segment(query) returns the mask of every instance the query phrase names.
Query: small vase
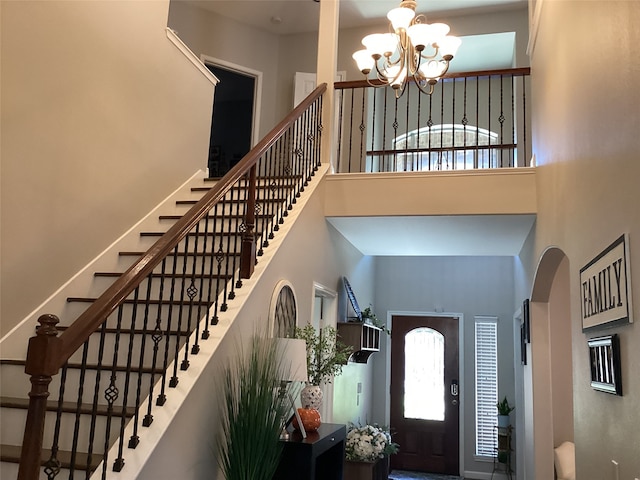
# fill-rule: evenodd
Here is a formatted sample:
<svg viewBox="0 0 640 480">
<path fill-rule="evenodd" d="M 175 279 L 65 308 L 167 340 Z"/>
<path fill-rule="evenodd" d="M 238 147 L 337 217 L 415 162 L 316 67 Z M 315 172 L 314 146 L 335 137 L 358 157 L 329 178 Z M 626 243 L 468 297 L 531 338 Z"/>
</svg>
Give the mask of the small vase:
<svg viewBox="0 0 640 480">
<path fill-rule="evenodd" d="M 309 384 L 303 388 L 300 394 L 301 404 L 303 408 L 311 408 L 319 411 L 322 404 L 323 392 L 320 386 L 316 385 L 311 385 Z"/>
<path fill-rule="evenodd" d="M 506 428 L 508 427 L 510 423 L 510 419 L 509 415 L 498 415 L 497 417 L 498 423 L 498 427 L 501 428 Z"/>
</svg>

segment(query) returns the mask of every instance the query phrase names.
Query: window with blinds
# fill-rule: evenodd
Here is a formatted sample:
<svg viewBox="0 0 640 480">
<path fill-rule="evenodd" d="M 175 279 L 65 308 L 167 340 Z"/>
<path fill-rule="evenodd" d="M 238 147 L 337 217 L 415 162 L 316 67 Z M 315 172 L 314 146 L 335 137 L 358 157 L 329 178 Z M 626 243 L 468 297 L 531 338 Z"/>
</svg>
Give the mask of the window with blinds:
<svg viewBox="0 0 640 480">
<path fill-rule="evenodd" d="M 497 442 L 495 427 L 497 423 L 497 412 L 496 408 L 498 393 L 497 334 L 497 317 L 475 316 L 475 323 L 476 407 L 476 456 L 495 456 L 495 449 Z"/>
</svg>

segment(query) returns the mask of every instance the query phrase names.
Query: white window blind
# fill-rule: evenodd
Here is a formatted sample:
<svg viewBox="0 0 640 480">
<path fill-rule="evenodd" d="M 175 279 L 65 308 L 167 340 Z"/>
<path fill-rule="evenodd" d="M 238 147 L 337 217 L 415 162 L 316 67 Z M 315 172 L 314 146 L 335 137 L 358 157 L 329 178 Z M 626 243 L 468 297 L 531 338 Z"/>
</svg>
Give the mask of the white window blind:
<svg viewBox="0 0 640 480">
<path fill-rule="evenodd" d="M 495 427 L 497 420 L 498 373 L 497 356 L 497 317 L 487 317 L 475 316 L 475 323 L 476 406 L 476 455 L 483 456 L 495 456 L 495 449 L 497 441 Z"/>
</svg>

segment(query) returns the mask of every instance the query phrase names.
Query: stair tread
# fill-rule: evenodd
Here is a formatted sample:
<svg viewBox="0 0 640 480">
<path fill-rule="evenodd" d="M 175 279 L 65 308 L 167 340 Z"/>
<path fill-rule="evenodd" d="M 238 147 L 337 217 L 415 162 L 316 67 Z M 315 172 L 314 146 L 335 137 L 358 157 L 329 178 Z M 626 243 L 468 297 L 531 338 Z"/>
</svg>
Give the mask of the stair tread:
<svg viewBox="0 0 640 480">
<path fill-rule="evenodd" d="M 195 278 L 199 279 L 202 278 L 211 278 L 215 279 L 219 278 L 228 279 L 233 277 L 227 273 L 227 275 L 219 274 L 221 275 L 205 273 L 207 274 L 194 273 L 196 274 L 184 273 L 163 273 L 165 274 L 158 273 L 154 273 L 150 275 L 154 278 L 188 278 L 186 279 Z M 93 276 L 100 277 L 120 277 L 124 272 L 95 272 Z"/>
<path fill-rule="evenodd" d="M 218 237 L 222 236 L 224 237 L 241 236 L 244 232 L 200 232 L 196 233 L 194 232 L 187 234 L 191 237 L 200 236 L 198 237 L 209 236 Z M 140 236 L 162 236 L 167 232 L 140 232 Z M 256 232 L 256 236 L 260 235 Z"/>
<path fill-rule="evenodd" d="M 140 368 L 133 366 L 129 369 L 133 374 L 138 372 L 145 373 L 162 374 L 164 370 L 158 367 L 154 369 L 147 367 Z M 14 359 L 0 359 L 0 365 L 5 365 L 22 366 L 26 365 L 26 360 Z M 127 366 L 116 365 L 114 368 L 112 365 L 103 365 L 99 368 L 104 372 L 107 372 L 113 370 L 120 372 L 127 372 Z M 78 369 L 82 368 L 82 364 L 76 363 L 68 363 L 67 368 Z M 99 367 L 97 364 L 87 364 L 84 368 L 91 370 L 97 370 Z"/>
<path fill-rule="evenodd" d="M 24 398 L 0 396 L 0 407 L 20 409 L 27 409 L 29 405 L 29 398 Z M 107 405 L 99 404 L 96 407 L 96 414 L 104 416 L 110 415 L 113 417 L 119 417 L 123 416 L 122 407 L 118 406 L 114 407 L 113 411 L 109 413 Z M 78 405 L 74 402 L 63 402 L 61 409 L 66 413 L 76 413 L 78 410 Z M 78 411 L 83 414 L 93 414 L 93 404 L 81 404 Z M 47 401 L 46 411 L 57 411 L 58 407 L 58 402 L 54 400 Z M 135 409 L 131 407 L 126 407 L 124 414 L 127 418 L 132 417 L 135 413 Z"/>
<path fill-rule="evenodd" d="M 211 252 L 188 252 L 186 253 L 182 252 L 177 255 L 180 257 L 185 256 L 189 257 L 196 256 L 211 256 Z M 142 256 L 147 252 L 137 251 L 122 251 L 118 253 L 121 256 Z M 227 252 L 224 256 L 240 256 L 240 252 L 235 252 L 231 253 Z M 176 254 L 172 252 L 167 254 L 167 257 L 172 257 Z"/>
<path fill-rule="evenodd" d="M 117 334 L 119 333 L 124 336 L 132 333 L 136 335 L 146 334 L 151 336 L 157 332 L 153 329 L 149 329 L 145 330 L 141 329 L 136 329 L 120 328 L 119 330 L 115 328 L 105 328 L 103 333 L 110 334 Z M 183 336 L 188 336 L 194 333 L 185 330 L 178 332 L 178 330 L 171 330 L 168 332 L 170 336 L 174 336 L 178 335 Z M 64 325 L 64 326 L 56 325 L 56 328 L 60 333 L 70 327 Z M 93 333 L 98 334 L 102 332 L 102 328 L 100 328 Z M 167 330 L 162 330 L 162 334 L 165 335 L 167 334 Z M 36 331 L 37 329 L 40 327 L 36 327 Z"/>
<path fill-rule="evenodd" d="M 273 181 L 279 179 L 291 179 L 293 180 L 302 178 L 302 175 L 275 175 L 261 176 L 257 178 L 258 182 L 265 180 Z M 214 177 L 206 177 L 203 179 L 205 183 L 211 182 L 215 182 L 219 181 L 224 177 L 218 176 Z"/>
<path fill-rule="evenodd" d="M 181 219 L 185 215 L 174 214 L 176 215 L 159 215 L 159 220 L 177 220 Z M 240 214 L 228 214 L 223 216 L 225 220 L 232 219 L 244 219 L 246 215 Z M 255 217 L 258 218 L 269 218 L 274 216 L 271 214 L 261 213 L 263 214 L 256 214 Z M 220 217 L 220 215 L 216 216 L 217 215 L 209 215 L 203 218 L 215 219 Z"/>
<path fill-rule="evenodd" d="M 21 446 L 1 444 L 0 447 L 0 461 L 14 463 L 19 463 L 21 452 Z M 71 465 L 72 452 L 62 450 L 58 450 L 57 454 L 57 458 L 60 462 L 62 468 L 69 468 Z M 75 452 L 75 469 L 84 469 L 89 463 L 88 458 L 88 454 L 81 452 Z M 95 470 L 103 459 L 103 454 L 93 453 L 89 467 L 91 471 Z M 41 463 L 43 465 L 48 461 L 51 456 L 51 450 L 42 448 Z"/>
<path fill-rule="evenodd" d="M 266 199 L 262 198 L 258 198 L 256 203 L 263 203 L 267 202 L 274 203 L 282 203 L 286 201 L 286 198 L 268 198 Z M 177 200 L 176 203 L 178 205 L 194 205 L 200 201 L 198 200 Z M 235 199 L 231 200 L 224 200 L 221 204 L 230 204 L 228 203 L 239 204 L 237 203 L 243 204 L 246 202 L 244 199 Z"/>
<path fill-rule="evenodd" d="M 121 303 L 126 304 L 151 305 L 168 305 L 170 304 L 176 306 L 184 305 L 185 306 L 191 305 L 198 306 L 209 307 L 210 303 L 206 301 L 195 301 L 191 302 L 187 301 L 182 302 L 178 301 L 162 300 L 150 299 L 148 300 L 139 298 L 137 301 L 132 300 L 125 300 Z M 93 303 L 98 299 L 95 297 L 67 297 L 67 303 L 79 302 L 86 303 Z"/>
</svg>

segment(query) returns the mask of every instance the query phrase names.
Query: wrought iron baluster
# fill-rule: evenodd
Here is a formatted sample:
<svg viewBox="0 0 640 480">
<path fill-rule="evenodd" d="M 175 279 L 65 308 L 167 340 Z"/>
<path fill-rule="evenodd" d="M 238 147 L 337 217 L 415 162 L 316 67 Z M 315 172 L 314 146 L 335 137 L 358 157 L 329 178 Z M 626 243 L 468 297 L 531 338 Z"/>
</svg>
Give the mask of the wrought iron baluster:
<svg viewBox="0 0 640 480">
<path fill-rule="evenodd" d="M 205 319 L 202 325 L 202 333 L 198 335 L 204 340 L 209 338 L 210 334 L 208 324 L 207 314 L 203 314 L 203 308 L 208 310 L 210 304 L 208 296 L 205 300 L 205 278 L 209 289 L 212 282 L 211 276 L 206 276 L 205 270 L 207 254 L 209 250 L 209 236 L 211 236 L 211 244 L 215 242 L 216 231 L 209 229 L 210 219 L 208 213 L 204 218 L 205 227 L 204 225 L 205 232 L 204 241 L 201 255 L 198 256 L 200 265 L 200 280 L 198 304 L 197 315 L 197 330 L 199 331 L 203 316 Z M 180 337 L 178 335 L 175 341 L 178 341 Z"/>
<path fill-rule="evenodd" d="M 53 480 L 60 473 L 61 467 L 61 463 L 58 457 L 60 433 L 63 410 L 63 406 L 67 374 L 68 364 L 66 363 L 61 369 L 59 390 L 53 439 L 51 449 L 51 454 L 44 466 L 44 471 L 47 476 L 48 480 Z"/>
<path fill-rule="evenodd" d="M 107 431 L 105 438 L 104 451 L 107 452 L 109 448 L 109 440 L 111 428 L 111 420 L 115 402 L 119 397 L 119 390 L 116 383 L 117 377 L 117 369 L 122 325 L 124 306 L 122 303 L 118 308 L 114 343 L 114 347 L 109 386 L 105 391 L 105 398 L 107 402 L 108 413 L 107 418 Z M 122 455 L 123 451 L 124 436 L 120 434 L 118 442 L 118 457 L 114 460 L 113 471 L 119 472 L 123 469 L 124 463 Z M 107 462 L 105 457 L 102 472 L 102 477 L 106 479 L 107 467 Z M 122 416 L 121 425 L 124 423 L 125 416 Z"/>
<path fill-rule="evenodd" d="M 137 315 L 139 294 L 140 285 L 134 291 L 132 307 L 132 313 L 129 334 L 129 340 L 127 358 L 127 362 L 125 368 L 125 375 L 121 423 L 120 428 L 120 436 L 124 438 L 124 433 L 126 422 L 126 409 L 128 405 L 128 400 L 130 385 L 132 370 L 133 348 L 135 339 L 135 331 L 137 319 Z M 128 444 L 128 448 L 136 448 L 139 442 L 136 429 L 130 438 Z M 137 426 L 138 418 L 138 411 L 136 409 L 133 421 L 134 423 L 134 430 Z M 117 462 L 123 466 L 124 462 L 121 451 Z"/>
<path fill-rule="evenodd" d="M 195 320 L 196 325 L 192 327 L 193 316 L 194 312 L 194 300 L 198 294 L 198 289 L 195 284 L 196 275 L 197 259 L 199 259 L 199 250 L 198 248 L 201 234 L 200 229 L 200 222 L 198 222 L 195 227 L 194 235 L 193 258 L 191 265 L 191 271 L 189 275 L 189 285 L 186 290 L 187 296 L 189 301 L 187 315 L 187 330 L 189 335 L 187 337 L 187 348 L 185 348 L 183 361 L 188 363 L 189 352 L 188 345 L 189 340 L 194 329 L 198 327 L 199 318 Z M 194 341 L 190 351 L 193 356 L 199 352 L 199 330 L 194 337 Z M 185 277 L 184 282 L 188 281 Z"/>
<path fill-rule="evenodd" d="M 175 302 L 177 265 L 179 254 L 179 245 L 175 245 L 172 254 L 173 258 L 172 262 L 171 277 L 169 300 L 167 315 L 168 322 L 166 331 L 167 337 L 170 333 L 173 325 L 173 313 Z M 177 355 L 174 356 L 173 374 L 169 381 L 169 388 L 174 388 L 178 385 L 177 366 Z M 165 383 L 166 373 L 163 374 L 161 390 L 156 403 L 163 406 L 166 400 Z M 163 368 L 166 372 L 168 368 L 170 347 L 170 342 L 166 341 L 163 363 Z M 181 339 L 182 332 L 179 325 L 176 330 L 176 335 Z M 175 345 L 179 345 L 179 340 Z"/>
<path fill-rule="evenodd" d="M 81 359 L 78 387 L 78 394 L 75 409 L 75 417 L 72 443 L 71 447 L 70 464 L 69 468 L 70 472 L 70 479 L 72 479 L 77 466 L 77 456 L 80 433 L 81 414 L 84 391 L 85 379 L 87 367 L 87 360 L 89 348 L 89 340 L 84 342 L 82 349 L 82 361 Z"/>
<path fill-rule="evenodd" d="M 208 314 L 210 315 L 209 320 L 210 325 L 216 325 L 218 322 L 218 318 L 217 314 L 218 310 L 218 294 L 220 290 L 220 283 L 221 279 L 219 270 L 214 275 L 215 245 L 215 237 L 211 246 L 211 252 L 207 252 L 206 257 L 209 267 L 209 277 L 210 281 L 208 286 L 207 297 L 207 302 L 209 306 Z M 218 209 L 218 205 L 216 204 L 213 209 L 212 222 L 212 230 L 217 233 L 217 237 L 221 237 L 221 232 L 218 232 L 218 217 L 217 213 Z M 215 289 L 214 287 L 214 280 L 215 278 Z"/>
<path fill-rule="evenodd" d="M 96 429 L 97 412 L 98 408 L 98 402 L 100 395 L 100 385 L 102 370 L 102 360 L 104 353 L 105 344 L 107 332 L 106 331 L 107 322 L 106 318 L 101 327 L 99 342 L 96 373 L 95 377 L 94 396 L 92 404 L 91 417 L 87 455 L 87 463 L 85 471 L 85 478 L 88 480 L 92 472 L 91 467 Z M 103 461 L 106 464 L 107 460 L 108 451 L 105 449 Z"/>
</svg>

